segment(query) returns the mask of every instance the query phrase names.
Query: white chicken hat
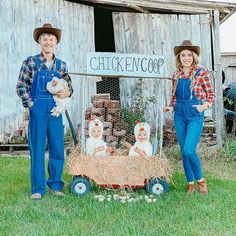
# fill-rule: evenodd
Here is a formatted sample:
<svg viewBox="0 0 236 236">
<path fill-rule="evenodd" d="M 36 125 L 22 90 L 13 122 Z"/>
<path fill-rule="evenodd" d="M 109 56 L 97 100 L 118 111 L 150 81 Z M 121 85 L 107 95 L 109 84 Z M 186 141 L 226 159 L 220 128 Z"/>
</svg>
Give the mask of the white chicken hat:
<svg viewBox="0 0 236 236">
<path fill-rule="evenodd" d="M 137 141 L 138 141 L 138 137 L 139 131 L 143 131 L 143 130 L 145 131 L 147 135 L 147 140 L 145 141 L 148 141 L 150 137 L 150 133 L 151 129 L 149 124 L 143 122 L 141 123 L 137 123 L 135 127 L 134 128 L 134 133 L 136 140 Z"/>
<path fill-rule="evenodd" d="M 96 126 L 100 127 L 101 131 L 101 136 L 100 134 L 99 139 L 101 139 L 103 135 L 103 124 L 99 119 L 95 119 L 91 121 L 90 120 L 89 127 L 89 136 L 92 137 L 93 137 L 92 134 L 92 129 Z"/>
</svg>

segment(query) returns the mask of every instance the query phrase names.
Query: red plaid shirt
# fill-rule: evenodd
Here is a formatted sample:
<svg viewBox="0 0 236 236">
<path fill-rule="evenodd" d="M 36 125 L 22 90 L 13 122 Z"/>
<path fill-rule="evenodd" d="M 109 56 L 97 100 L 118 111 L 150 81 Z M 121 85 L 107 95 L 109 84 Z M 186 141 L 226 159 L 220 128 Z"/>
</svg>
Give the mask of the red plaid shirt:
<svg viewBox="0 0 236 236">
<path fill-rule="evenodd" d="M 211 107 L 212 106 L 214 102 L 215 96 L 211 83 L 210 84 L 209 73 L 204 69 L 202 69 L 195 78 L 194 91 L 197 98 L 198 99 L 203 101 L 203 103 L 208 103 L 209 107 Z M 173 76 L 172 83 L 173 84 L 180 78 L 190 78 L 191 75 L 196 73 L 196 71 L 201 67 L 196 66 L 193 72 L 190 72 L 187 76 L 186 74 L 185 76 L 183 71 L 177 72 L 175 72 Z M 174 106 L 176 101 L 176 95 L 172 96 L 169 106 Z"/>
</svg>

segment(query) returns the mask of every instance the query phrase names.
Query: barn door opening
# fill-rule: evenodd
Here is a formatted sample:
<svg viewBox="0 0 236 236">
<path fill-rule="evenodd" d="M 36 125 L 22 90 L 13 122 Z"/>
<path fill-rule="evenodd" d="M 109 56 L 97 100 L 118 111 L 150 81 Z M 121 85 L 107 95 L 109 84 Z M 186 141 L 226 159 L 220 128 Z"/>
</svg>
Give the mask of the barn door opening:
<svg viewBox="0 0 236 236">
<path fill-rule="evenodd" d="M 112 12 L 111 10 L 99 8 L 94 8 L 95 28 L 95 48 L 96 52 L 115 52 L 114 31 L 113 27 Z M 103 76 L 101 81 L 97 82 L 97 93 L 110 93 L 111 99 L 114 100 L 118 100 L 120 99 L 119 88 L 119 78 L 104 78 Z"/>
</svg>

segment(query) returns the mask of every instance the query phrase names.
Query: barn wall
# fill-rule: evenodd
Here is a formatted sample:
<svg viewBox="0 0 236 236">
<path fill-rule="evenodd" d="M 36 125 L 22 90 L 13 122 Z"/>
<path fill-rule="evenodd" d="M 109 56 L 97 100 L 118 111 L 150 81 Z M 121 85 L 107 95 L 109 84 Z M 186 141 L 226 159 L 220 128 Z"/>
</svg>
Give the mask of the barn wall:
<svg viewBox="0 0 236 236">
<path fill-rule="evenodd" d="M 222 69 L 224 70 L 225 74 L 225 83 L 226 85 L 232 83 L 232 82 L 236 82 L 236 53 L 231 53 L 233 54 L 222 54 L 221 58 L 222 62 Z M 227 66 L 231 65 L 234 64 L 234 67 L 229 67 Z"/>
<path fill-rule="evenodd" d="M 86 53 L 95 51 L 94 40 L 94 24 L 93 7 L 86 6 L 61 0 L 1 0 L 0 3 L 0 68 L 0 82 L 1 86 L 0 101 L 0 142 L 4 133 L 9 133 L 18 128 L 22 121 L 22 114 L 23 108 L 20 101 L 15 92 L 15 88 L 22 61 L 28 56 L 40 53 L 40 47 L 34 41 L 32 35 L 34 28 L 42 26 L 46 22 L 51 22 L 54 26 L 62 29 L 62 39 L 55 53 L 57 57 L 67 62 L 68 68 L 70 72 L 85 71 Z M 75 90 L 69 110 L 74 123 L 78 123 L 81 117 L 81 78 L 77 76 L 72 76 L 73 86 Z M 94 78 L 87 77 L 83 86 L 86 87 L 86 96 L 85 94 L 86 103 L 88 103 L 90 95 L 95 92 L 95 85 Z"/>
<path fill-rule="evenodd" d="M 191 39 L 194 45 L 199 45 L 201 48 L 200 64 L 212 71 L 211 50 L 211 43 L 209 15 L 208 14 L 196 15 L 178 15 L 154 14 L 114 13 L 113 16 L 115 36 L 116 51 L 120 53 L 131 53 L 164 55 L 164 77 L 171 77 L 175 69 L 174 62 L 175 60 L 173 52 L 174 46 L 179 45 L 185 39 Z M 157 102 L 148 102 L 145 117 L 149 122 L 154 123 L 155 121 L 155 117 L 161 117 L 163 106 L 169 103 L 171 95 L 171 80 L 149 79 L 143 79 L 143 82 L 141 96 L 145 102 L 153 98 L 154 97 Z M 128 106 L 132 106 L 133 101 L 136 101 L 138 79 L 125 79 L 120 79 L 120 84 L 121 102 L 123 107 Z M 162 95 L 162 100 L 160 95 Z"/>
</svg>

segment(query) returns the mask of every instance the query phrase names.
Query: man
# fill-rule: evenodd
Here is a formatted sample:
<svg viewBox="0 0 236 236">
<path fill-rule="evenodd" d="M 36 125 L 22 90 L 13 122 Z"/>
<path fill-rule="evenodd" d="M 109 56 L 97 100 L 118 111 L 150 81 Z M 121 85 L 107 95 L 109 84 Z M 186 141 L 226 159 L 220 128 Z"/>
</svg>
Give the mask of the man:
<svg viewBox="0 0 236 236">
<path fill-rule="evenodd" d="M 31 181 L 31 198 L 37 200 L 41 199 L 46 192 L 46 184 L 48 185 L 50 191 L 54 194 L 60 196 L 64 195 L 62 191 L 64 184 L 61 178 L 63 170 L 64 160 L 64 136 L 62 118 L 62 114 L 58 117 L 52 116 L 50 112 L 55 105 L 52 95 L 46 89 L 47 82 L 51 81 L 54 76 L 60 79 L 63 77 L 68 82 L 68 89 L 61 90 L 56 94 L 61 98 L 72 96 L 73 90 L 71 84 L 71 80 L 67 73 L 67 68 L 66 63 L 56 58 L 53 52 L 56 46 L 60 42 L 61 36 L 61 30 L 53 27 L 50 23 L 45 23 L 43 26 L 34 30 L 33 37 L 36 42 L 40 44 L 41 48 L 41 53 L 37 55 L 28 57 L 23 63 L 20 72 L 16 88 L 17 94 L 21 98 L 23 106 L 29 109 L 29 144 L 31 160 L 31 171 L 30 175 Z M 49 177 L 46 183 L 45 169 L 45 156 L 46 138 L 48 142 L 49 156 L 48 169 Z"/>
</svg>

